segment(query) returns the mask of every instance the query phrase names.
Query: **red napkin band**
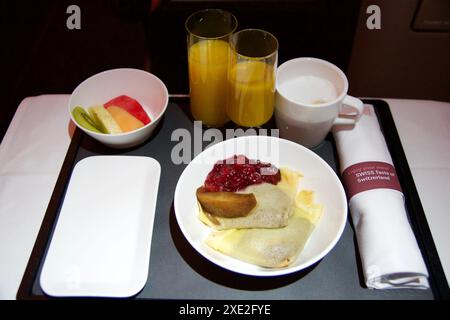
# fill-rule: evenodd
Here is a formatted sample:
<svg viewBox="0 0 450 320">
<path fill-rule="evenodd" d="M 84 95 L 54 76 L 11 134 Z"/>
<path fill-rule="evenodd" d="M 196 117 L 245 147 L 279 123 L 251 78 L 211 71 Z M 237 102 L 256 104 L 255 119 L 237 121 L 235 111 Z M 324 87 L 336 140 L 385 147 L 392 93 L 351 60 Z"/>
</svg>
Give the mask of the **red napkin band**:
<svg viewBox="0 0 450 320">
<path fill-rule="evenodd" d="M 361 192 L 376 189 L 384 188 L 396 190 L 402 192 L 395 169 L 391 164 L 383 162 L 373 161 L 369 161 L 367 162 L 361 162 L 350 166 L 343 171 L 342 176 L 343 182 L 347 192 L 348 200 L 349 200 L 355 195 Z"/>
</svg>

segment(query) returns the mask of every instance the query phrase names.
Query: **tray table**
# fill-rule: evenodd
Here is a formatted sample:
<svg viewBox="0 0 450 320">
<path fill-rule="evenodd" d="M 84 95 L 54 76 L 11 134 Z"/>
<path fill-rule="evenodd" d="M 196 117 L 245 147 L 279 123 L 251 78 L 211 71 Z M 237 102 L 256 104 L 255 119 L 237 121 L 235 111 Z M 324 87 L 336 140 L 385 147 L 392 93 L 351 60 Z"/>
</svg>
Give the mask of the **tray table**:
<svg viewBox="0 0 450 320">
<path fill-rule="evenodd" d="M 164 117 L 151 138 L 143 144 L 135 148 L 120 150 L 109 148 L 94 140 L 77 129 L 73 137 L 28 264 L 17 295 L 18 299 L 48 299 L 39 286 L 39 277 L 48 246 L 51 240 L 68 182 L 74 165 L 83 158 L 98 155 L 128 155 L 151 156 L 161 163 L 161 176 L 154 224 L 149 274 L 146 286 L 133 299 L 172 299 L 275 300 L 330 299 L 443 299 L 450 297 L 449 290 L 417 192 L 387 103 L 380 100 L 367 100 L 363 102 L 374 105 L 387 141 L 405 195 L 410 221 L 430 273 L 430 290 L 399 289 L 393 290 L 370 290 L 365 287 L 358 255 L 358 249 L 350 218 L 348 219 L 343 235 L 333 250 L 319 262 L 305 270 L 285 276 L 266 278 L 246 276 L 222 269 L 205 259 L 192 248 L 182 234 L 175 217 L 173 203 L 174 192 L 179 177 L 187 164 L 174 164 L 171 160 L 171 150 L 180 141 L 173 141 L 172 134 L 177 128 L 187 130 L 194 138 L 194 124 L 189 112 L 189 103 L 187 99 L 177 98 L 171 100 Z M 339 172 L 339 162 L 331 133 L 323 143 L 313 150 L 327 162 L 333 169 Z M 267 129 L 276 128 L 273 119 L 263 127 Z M 194 151 L 192 140 L 190 149 Z"/>
</svg>

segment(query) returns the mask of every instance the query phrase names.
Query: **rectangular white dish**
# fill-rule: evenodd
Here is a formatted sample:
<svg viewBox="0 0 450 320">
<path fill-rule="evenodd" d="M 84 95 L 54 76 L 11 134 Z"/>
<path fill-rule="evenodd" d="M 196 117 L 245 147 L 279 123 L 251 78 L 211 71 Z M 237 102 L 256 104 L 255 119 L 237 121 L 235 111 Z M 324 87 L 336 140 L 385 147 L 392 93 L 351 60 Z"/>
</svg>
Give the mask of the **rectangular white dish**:
<svg viewBox="0 0 450 320">
<path fill-rule="evenodd" d="M 144 286 L 147 280 L 154 218 L 161 170 L 160 164 L 154 159 L 149 157 L 119 156 L 93 156 L 79 161 L 74 168 L 71 177 L 40 277 L 40 285 L 47 295 L 59 297 L 81 297 L 85 296 L 112 297 L 129 297 L 138 293 Z"/>
</svg>

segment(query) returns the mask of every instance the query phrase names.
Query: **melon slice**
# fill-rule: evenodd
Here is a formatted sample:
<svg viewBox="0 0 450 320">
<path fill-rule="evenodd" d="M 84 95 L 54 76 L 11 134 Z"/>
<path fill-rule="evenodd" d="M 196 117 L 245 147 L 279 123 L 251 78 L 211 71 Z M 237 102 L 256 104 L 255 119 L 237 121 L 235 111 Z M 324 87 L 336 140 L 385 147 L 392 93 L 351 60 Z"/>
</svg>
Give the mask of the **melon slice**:
<svg viewBox="0 0 450 320">
<path fill-rule="evenodd" d="M 118 124 L 123 132 L 127 132 L 130 131 L 135 130 L 144 126 L 144 124 L 139 120 L 123 109 L 117 106 L 110 106 L 107 110 L 112 116 Z"/>
<path fill-rule="evenodd" d="M 151 120 L 143 108 L 138 101 L 126 95 L 121 95 L 111 100 L 104 104 L 104 108 L 108 109 L 112 106 L 116 106 L 122 108 L 140 121 L 145 125 L 151 122 Z"/>
<path fill-rule="evenodd" d="M 101 131 L 112 134 L 122 133 L 122 131 L 120 127 L 110 113 L 103 106 L 99 105 L 97 105 L 89 108 L 89 112 L 92 118 L 101 130 Z"/>
</svg>

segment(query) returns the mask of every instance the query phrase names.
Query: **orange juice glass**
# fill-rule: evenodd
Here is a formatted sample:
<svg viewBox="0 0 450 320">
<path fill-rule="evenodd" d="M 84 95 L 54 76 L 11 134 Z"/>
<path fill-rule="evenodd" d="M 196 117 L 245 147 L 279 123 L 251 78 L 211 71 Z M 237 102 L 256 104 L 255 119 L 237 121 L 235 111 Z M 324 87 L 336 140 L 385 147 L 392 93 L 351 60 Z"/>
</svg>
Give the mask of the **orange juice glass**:
<svg viewBox="0 0 450 320">
<path fill-rule="evenodd" d="M 257 29 L 247 29 L 238 32 L 231 37 L 230 42 L 231 55 L 228 79 L 227 108 L 227 114 L 232 121 L 241 126 L 250 127 L 255 127 L 263 125 L 272 117 L 274 110 L 275 83 L 278 53 L 278 41 L 273 35 L 265 31 Z"/>
<path fill-rule="evenodd" d="M 186 28 L 188 32 L 188 59 L 190 91 L 190 100 L 191 112 L 195 120 L 200 120 L 205 125 L 211 127 L 218 127 L 222 126 L 229 121 L 226 111 L 227 85 L 227 80 L 230 56 L 230 50 L 229 41 L 230 37 L 237 27 L 237 19 L 229 12 L 217 9 L 207 9 L 192 14 L 186 21 Z"/>
</svg>

